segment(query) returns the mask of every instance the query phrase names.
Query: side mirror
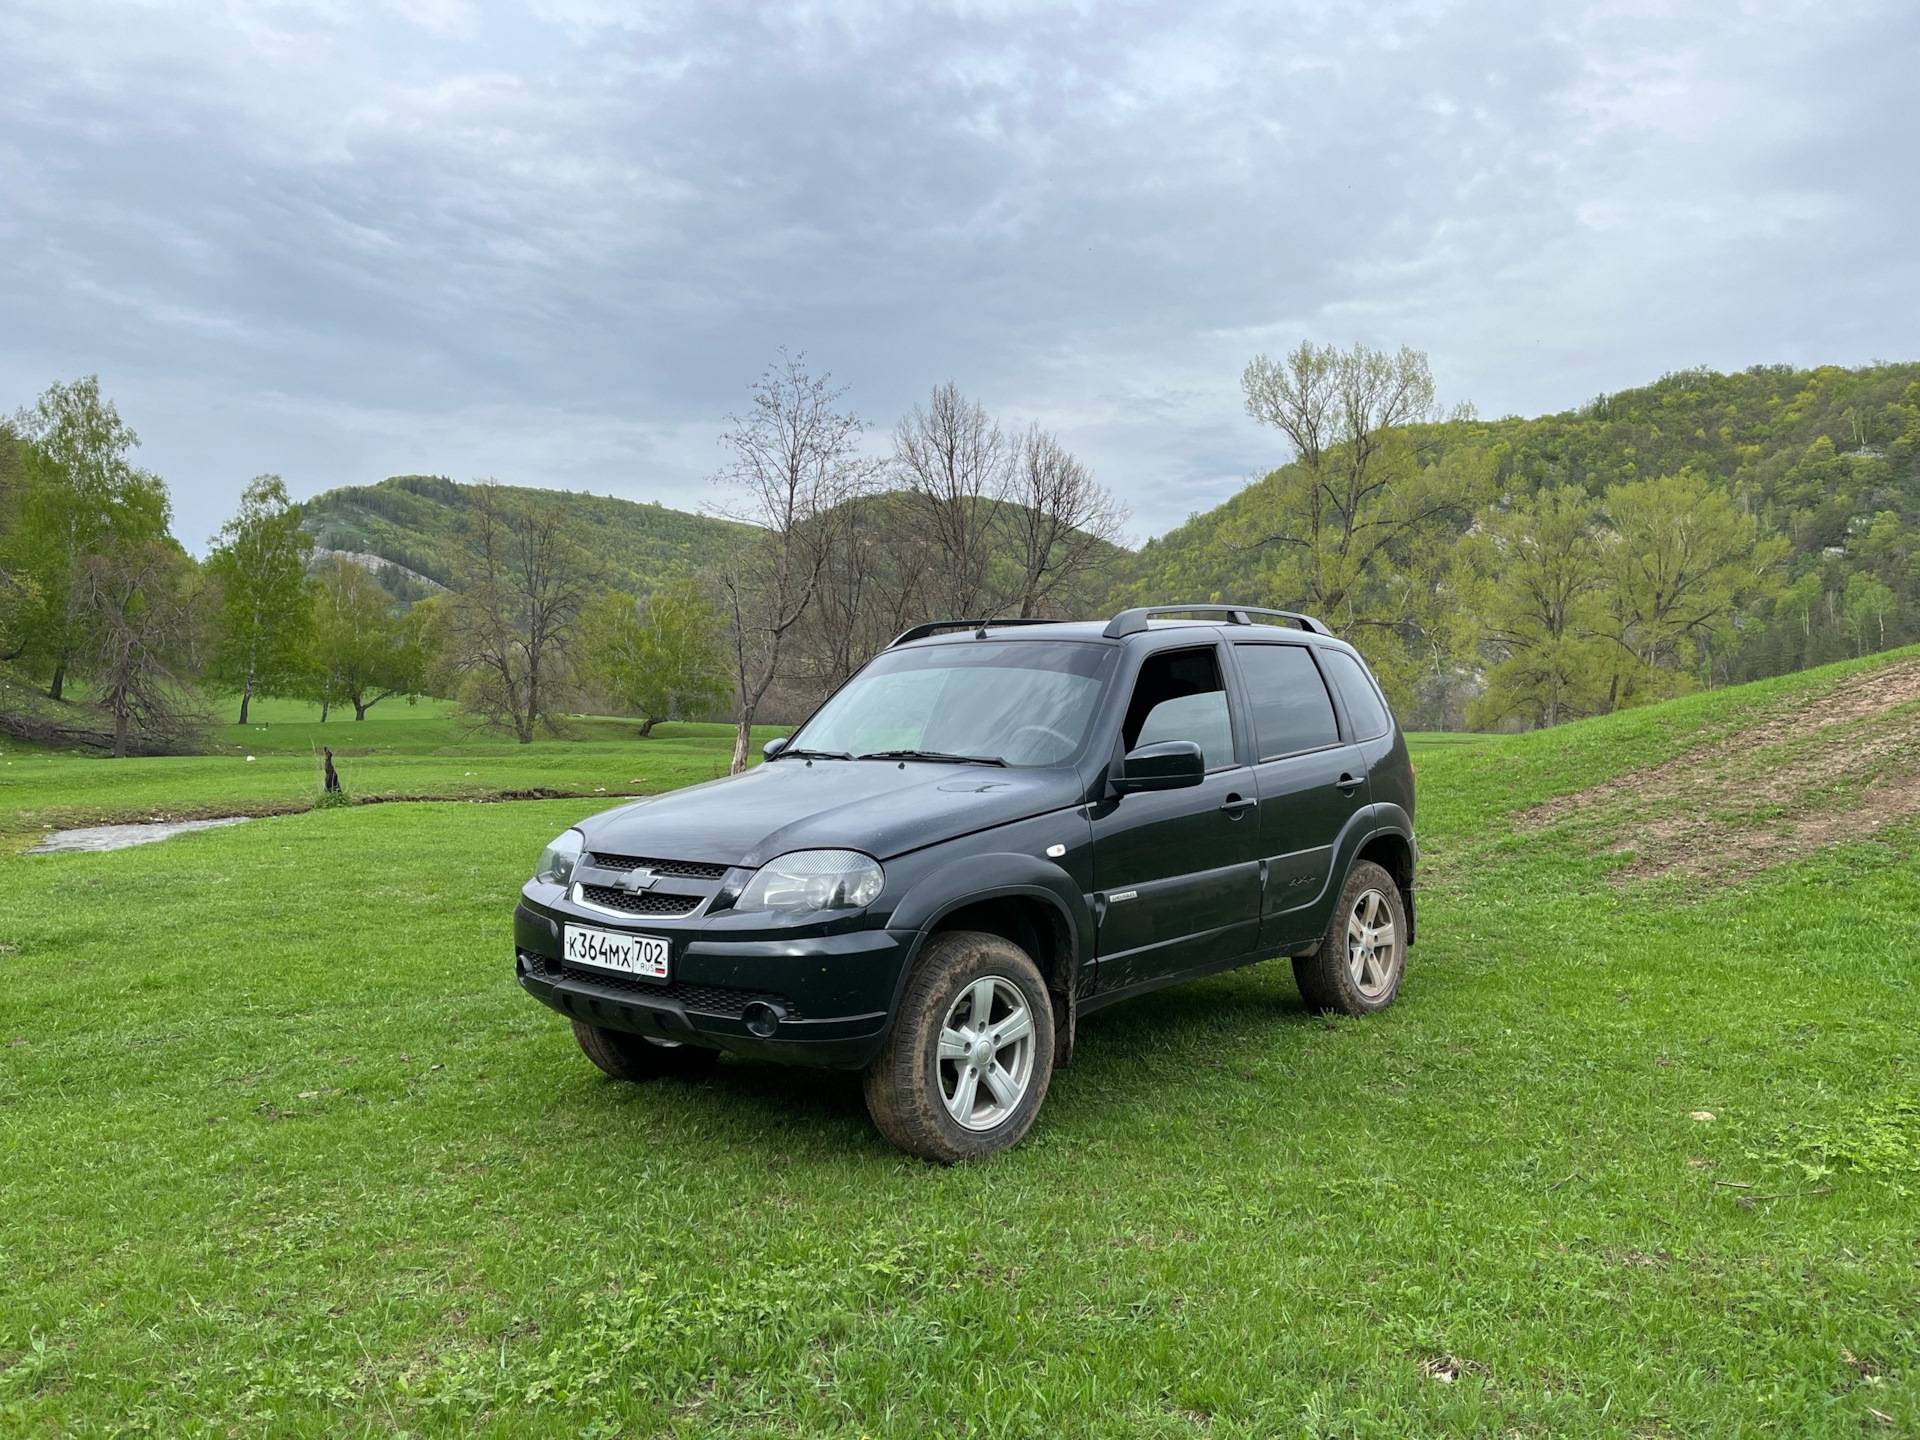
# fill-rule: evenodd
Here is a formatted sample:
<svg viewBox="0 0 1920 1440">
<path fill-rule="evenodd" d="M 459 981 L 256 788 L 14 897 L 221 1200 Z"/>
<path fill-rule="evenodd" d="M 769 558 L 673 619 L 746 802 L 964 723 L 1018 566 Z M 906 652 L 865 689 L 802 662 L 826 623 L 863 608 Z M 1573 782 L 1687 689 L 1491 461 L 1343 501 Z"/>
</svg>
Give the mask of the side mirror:
<svg viewBox="0 0 1920 1440">
<path fill-rule="evenodd" d="M 1160 791 L 1192 787 L 1201 784 L 1205 774 L 1205 760 L 1200 746 L 1192 740 L 1169 740 L 1139 747 L 1124 756 L 1121 777 L 1114 784 L 1121 794 L 1148 791 Z"/>
<path fill-rule="evenodd" d="M 775 758 L 789 746 L 789 737 L 776 737 L 766 742 L 763 748 L 763 758 L 770 761 Z"/>
</svg>

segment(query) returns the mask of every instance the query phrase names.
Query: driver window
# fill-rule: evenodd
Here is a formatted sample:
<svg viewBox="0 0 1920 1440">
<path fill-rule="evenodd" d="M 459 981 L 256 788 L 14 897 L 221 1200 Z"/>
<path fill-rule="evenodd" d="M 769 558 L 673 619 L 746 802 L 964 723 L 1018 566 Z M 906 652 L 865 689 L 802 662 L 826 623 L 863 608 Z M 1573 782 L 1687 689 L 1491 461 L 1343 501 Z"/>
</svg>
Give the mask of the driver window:
<svg viewBox="0 0 1920 1440">
<path fill-rule="evenodd" d="M 1190 740 L 1200 745 L 1208 770 L 1234 765 L 1234 748 L 1228 704 L 1215 650 L 1211 648 L 1166 652 L 1149 657 L 1142 665 L 1123 725 L 1123 746 L 1129 753 L 1143 745 L 1172 740 Z"/>
</svg>

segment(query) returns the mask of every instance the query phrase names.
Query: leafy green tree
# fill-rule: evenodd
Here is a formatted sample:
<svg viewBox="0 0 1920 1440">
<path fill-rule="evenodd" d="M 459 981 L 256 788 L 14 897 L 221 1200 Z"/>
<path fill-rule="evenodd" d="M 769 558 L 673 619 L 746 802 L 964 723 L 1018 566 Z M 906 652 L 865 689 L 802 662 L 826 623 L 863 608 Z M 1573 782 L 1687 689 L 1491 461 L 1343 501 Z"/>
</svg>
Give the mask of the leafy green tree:
<svg viewBox="0 0 1920 1440">
<path fill-rule="evenodd" d="M 1489 646 L 1500 658 L 1487 672 L 1485 689 L 1469 709 L 1470 724 L 1491 728 L 1513 717 L 1535 726 L 1550 726 L 1597 711 L 1604 701 L 1609 658 L 1594 634 L 1599 618 L 1597 586 L 1602 574 L 1597 506 L 1580 487 L 1557 485 L 1517 499 L 1506 510 L 1490 512 L 1483 521 L 1493 552 L 1488 583 L 1483 592 L 1482 618 Z"/>
<path fill-rule="evenodd" d="M 1849 629 L 1855 640 L 1857 654 L 1865 654 L 1886 647 L 1886 619 L 1896 608 L 1896 598 L 1892 590 L 1870 574 L 1859 572 L 1849 577 L 1844 596 L 1844 611 Z"/>
<path fill-rule="evenodd" d="M 31 452 L 29 445 L 8 421 L 0 419 L 0 665 L 19 660 L 24 648 L 20 636 L 20 615 L 31 607 L 36 591 L 30 576 L 19 569 L 12 541 L 18 527 Z"/>
<path fill-rule="evenodd" d="M 224 526 L 206 565 L 221 592 L 220 623 L 208 676 L 240 689 L 239 724 L 246 725 L 253 696 L 296 694 L 312 669 L 314 609 L 307 585 L 306 562 L 314 541 L 300 529 L 301 509 L 292 502 L 279 475 L 260 475 L 246 486 L 237 515 Z"/>
<path fill-rule="evenodd" d="M 1601 546 L 1602 599 L 1596 630 L 1612 649 L 1607 682 L 1607 709 L 1680 694 L 1694 687 L 1696 666 L 1713 645 L 1730 643 L 1735 616 L 1750 602 L 1778 590 L 1775 573 L 1789 546 L 1784 537 L 1760 538 L 1754 518 L 1743 513 L 1724 489 L 1713 488 L 1695 472 L 1608 487 L 1604 504 L 1610 527 Z"/>
<path fill-rule="evenodd" d="M 1259 583 L 1268 603 L 1312 612 L 1365 651 L 1398 701 L 1407 701 L 1414 672 L 1448 668 L 1449 658 L 1420 655 L 1435 644 L 1451 653 L 1458 628 L 1447 622 L 1457 603 L 1451 565 L 1453 546 L 1487 492 L 1490 469 L 1478 455 L 1465 451 L 1424 462 L 1413 427 L 1434 411 L 1434 386 L 1425 354 L 1404 348 L 1394 355 L 1357 345 L 1350 351 L 1304 343 L 1278 363 L 1258 355 L 1242 375 L 1247 410 L 1254 418 L 1283 432 L 1295 451 L 1293 460 L 1249 488 L 1221 539 L 1228 547 L 1267 555 Z"/>
<path fill-rule="evenodd" d="M 166 537 L 171 508 L 163 481 L 127 460 L 138 439 L 100 392 L 97 375 L 52 386 L 32 406 L 15 417 L 15 427 L 30 443 L 17 526 L 8 540 L 7 569 L 31 590 L 31 600 L 19 617 L 21 657 L 34 673 L 49 676 L 49 696 L 62 699 L 68 670 L 86 642 L 88 617 L 98 611 L 87 602 L 86 560 L 113 548 L 137 547 Z"/>
<path fill-rule="evenodd" d="M 723 620 L 692 579 L 679 579 L 642 602 L 618 590 L 605 595 L 589 610 L 584 623 L 587 673 L 609 698 L 641 718 L 640 734 L 645 737 L 658 722 L 706 712 L 725 704 L 731 688 Z"/>
<path fill-rule="evenodd" d="M 411 616 L 395 617 L 391 598 L 371 573 L 358 563 L 336 556 L 324 561 L 316 576 L 312 604 L 314 672 L 324 720 L 331 704 L 351 703 L 359 722 L 373 705 L 395 696 L 415 697 L 423 690 L 432 657 L 422 637 L 420 624 Z"/>
</svg>

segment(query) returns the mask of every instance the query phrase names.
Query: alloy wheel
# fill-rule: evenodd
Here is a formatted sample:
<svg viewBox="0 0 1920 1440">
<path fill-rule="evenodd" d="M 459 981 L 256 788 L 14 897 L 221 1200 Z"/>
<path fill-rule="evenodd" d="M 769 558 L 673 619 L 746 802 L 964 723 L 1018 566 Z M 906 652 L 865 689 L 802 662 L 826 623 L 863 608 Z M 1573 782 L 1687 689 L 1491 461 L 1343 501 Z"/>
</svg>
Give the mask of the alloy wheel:
<svg viewBox="0 0 1920 1440">
<path fill-rule="evenodd" d="M 1376 999 L 1387 991 L 1393 980 L 1398 951 L 1398 938 L 1392 910 L 1385 895 L 1370 887 L 1358 896 L 1348 917 L 1346 938 L 1348 967 L 1354 986 L 1366 999 Z"/>
<path fill-rule="evenodd" d="M 988 975 L 967 985 L 950 1005 L 939 1033 L 938 1068 L 942 1101 L 953 1120 L 970 1131 L 991 1130 L 1012 1114 L 1026 1093 L 1033 1077 L 1034 1029 L 1032 1013 L 1021 990 L 1008 979 Z"/>
</svg>

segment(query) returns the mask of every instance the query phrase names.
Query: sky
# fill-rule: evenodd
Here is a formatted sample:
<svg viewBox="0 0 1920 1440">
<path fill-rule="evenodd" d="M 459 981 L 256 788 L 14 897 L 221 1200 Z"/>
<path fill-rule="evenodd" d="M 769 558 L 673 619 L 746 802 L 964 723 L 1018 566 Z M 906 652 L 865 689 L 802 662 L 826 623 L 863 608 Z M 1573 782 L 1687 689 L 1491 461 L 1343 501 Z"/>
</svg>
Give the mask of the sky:
<svg viewBox="0 0 1920 1440">
<path fill-rule="evenodd" d="M 1888 3 L 1211 3 L 952 4 L 401 0 L 2 0 L 0 21 L 0 413 L 27 403 L 50 382 L 96 372 L 173 492 L 180 538 L 201 551 L 253 474 L 279 472 L 297 496 L 408 472 L 585 490 L 697 509 L 713 501 L 724 419 L 783 346 L 842 383 L 878 454 L 900 415 L 948 379 L 1008 422 L 1051 427 L 1131 509 L 1134 540 L 1165 531 L 1287 457 L 1280 439 L 1244 415 L 1238 378 L 1249 359 L 1306 341 L 1424 349 L 1446 406 L 1470 400 L 1483 415 L 1556 412 L 1680 368 L 1920 359 L 1920 5 Z"/>
</svg>

